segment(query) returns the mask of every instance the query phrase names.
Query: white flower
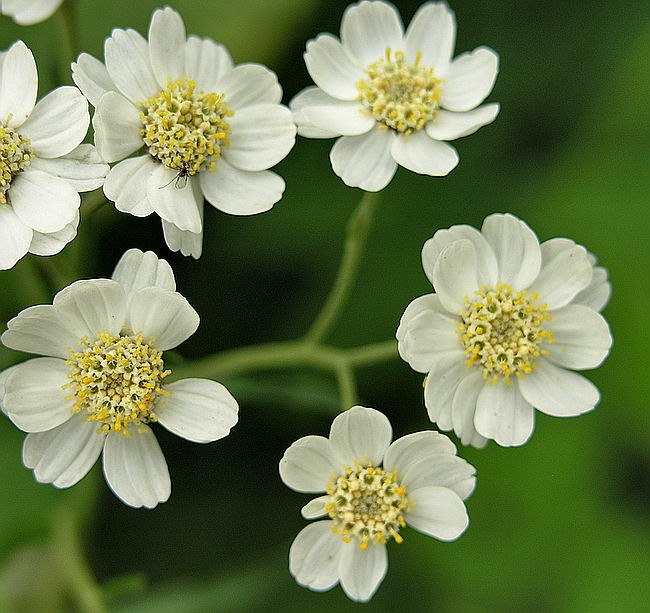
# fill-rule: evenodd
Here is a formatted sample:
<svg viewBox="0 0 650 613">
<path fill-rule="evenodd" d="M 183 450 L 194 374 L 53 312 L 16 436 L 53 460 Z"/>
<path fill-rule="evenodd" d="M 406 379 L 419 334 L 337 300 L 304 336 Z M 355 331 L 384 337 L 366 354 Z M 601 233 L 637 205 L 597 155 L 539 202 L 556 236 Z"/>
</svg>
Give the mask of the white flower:
<svg viewBox="0 0 650 613">
<path fill-rule="evenodd" d="M 84 52 L 73 66 L 73 79 L 96 109 L 93 121 L 96 145 L 102 157 L 109 162 L 124 160 L 111 169 L 103 190 L 120 211 L 143 217 L 155 212 L 162 218 L 165 238 L 169 249 L 199 258 L 202 248 L 203 220 L 203 197 L 220 210 L 235 215 L 251 215 L 269 210 L 282 196 L 286 184 L 278 175 L 267 170 L 285 157 L 295 143 L 295 128 L 290 110 L 280 104 L 282 93 L 275 74 L 260 64 L 243 64 L 235 67 L 227 49 L 211 40 L 186 35 L 182 17 L 170 8 L 153 12 L 147 42 L 137 31 L 115 29 L 105 44 L 105 65 Z M 140 150 L 138 157 L 127 157 Z"/>
<path fill-rule="evenodd" d="M 564 417 L 574 416 L 593 410 L 600 398 L 598 390 L 588 379 L 572 371 L 597 368 L 607 356 L 613 340 L 607 323 L 599 313 L 611 294 L 606 270 L 595 266 L 595 258 L 572 240 L 557 237 L 541 244 L 527 224 L 509 214 L 495 214 L 486 218 L 480 232 L 464 224 L 438 231 L 423 245 L 422 256 L 424 270 L 437 292 L 417 298 L 405 309 L 397 333 L 400 356 L 417 372 L 427 373 L 424 394 L 429 417 L 441 430 L 454 430 L 463 443 L 483 447 L 489 438 L 504 446 L 523 445 L 533 433 L 535 408 L 549 415 Z"/>
<path fill-rule="evenodd" d="M 48 19 L 58 8 L 62 4 L 63 0 L 0 0 L 0 12 L 4 15 L 11 17 L 17 23 L 21 25 L 32 25 Z"/>
<path fill-rule="evenodd" d="M 280 475 L 285 484 L 296 491 L 310 493 L 325 493 L 307 504 L 301 511 L 305 519 L 330 518 L 309 525 L 298 534 L 290 549 L 290 571 L 298 583 L 315 591 L 325 591 L 340 583 L 347 596 L 356 601 L 369 601 L 387 572 L 386 544 L 392 537 L 398 544 L 404 540 L 401 531 L 407 524 L 419 531 L 444 541 L 456 540 L 465 530 L 469 522 L 464 502 L 475 488 L 475 469 L 456 455 L 456 448 L 446 436 L 432 431 L 424 431 L 402 437 L 391 444 L 392 428 L 387 418 L 377 410 L 356 406 L 336 417 L 332 423 L 329 439 L 322 436 L 307 436 L 296 441 L 285 453 L 279 465 Z"/>
<path fill-rule="evenodd" d="M 152 508 L 169 498 L 171 485 L 167 465 L 149 423 L 157 421 L 168 430 L 188 440 L 204 444 L 225 437 L 237 422 L 238 404 L 223 385 L 206 379 L 187 379 L 165 384 L 170 371 L 165 369 L 162 353 L 182 343 L 197 330 L 200 318 L 184 297 L 175 291 L 175 279 L 167 262 L 150 253 L 133 249 L 126 252 L 118 264 L 111 279 L 79 280 L 57 294 L 52 304 L 29 307 L 8 323 L 8 330 L 1 336 L 5 347 L 46 356 L 29 360 L 0 373 L 0 406 L 18 428 L 29 433 L 23 445 L 23 463 L 34 471 L 37 481 L 66 489 L 84 477 L 103 451 L 103 472 L 112 491 L 129 506 Z"/>
<path fill-rule="evenodd" d="M 405 34 L 399 12 L 388 2 L 364 0 L 347 8 L 341 22 L 341 41 L 330 34 L 322 34 L 308 43 L 304 57 L 309 72 L 317 87 L 308 87 L 296 96 L 290 104 L 300 135 L 315 138 L 330 138 L 342 135 L 331 149 L 330 158 L 334 172 L 348 185 L 370 191 L 379 191 L 389 183 L 399 165 L 420 174 L 444 177 L 459 163 L 456 150 L 446 142 L 468 135 L 494 120 L 499 110 L 499 104 L 479 105 L 492 90 L 498 70 L 498 55 L 488 47 L 481 47 L 452 59 L 455 42 L 455 16 L 445 3 L 425 3 L 416 13 Z"/>
<path fill-rule="evenodd" d="M 91 145 L 82 145 L 90 121 L 87 101 L 75 87 L 59 87 L 36 103 L 38 80 L 36 65 L 32 53 L 22 41 L 17 41 L 5 52 L 0 52 L 0 270 L 11 269 L 28 251 L 37 255 L 54 255 L 75 237 L 79 218 L 80 192 L 93 190 L 102 185 L 108 169 Z"/>
</svg>

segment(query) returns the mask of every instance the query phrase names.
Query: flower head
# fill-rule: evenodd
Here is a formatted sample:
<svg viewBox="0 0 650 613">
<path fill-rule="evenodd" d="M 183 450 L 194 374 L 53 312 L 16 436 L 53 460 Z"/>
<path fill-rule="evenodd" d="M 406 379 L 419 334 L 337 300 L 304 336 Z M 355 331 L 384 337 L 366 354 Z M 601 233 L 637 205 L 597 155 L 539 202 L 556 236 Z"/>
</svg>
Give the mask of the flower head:
<svg viewBox="0 0 650 613">
<path fill-rule="evenodd" d="M 28 432 L 23 449 L 23 461 L 41 483 L 51 483 L 60 488 L 70 487 L 83 478 L 102 452 L 105 478 L 115 494 L 129 506 L 152 508 L 169 498 L 171 485 L 167 465 L 150 425 L 157 422 L 172 432 L 191 441 L 205 443 L 225 437 L 237 422 L 238 404 L 222 384 L 204 379 L 188 379 L 166 383 L 171 371 L 165 365 L 164 352 L 182 343 L 198 328 L 199 316 L 176 290 L 174 276 L 167 262 L 133 248 L 124 254 L 111 279 L 79 280 L 57 294 L 52 304 L 30 307 L 11 320 L 1 340 L 6 347 L 48 357 L 31 359 L 0 373 L 0 407 L 19 428 Z"/>
<path fill-rule="evenodd" d="M 299 584 L 316 591 L 326 591 L 340 582 L 346 594 L 353 600 L 368 601 L 377 589 L 387 570 L 386 544 L 392 540 L 400 544 L 404 541 L 403 529 L 408 525 L 423 533 L 444 541 L 455 540 L 465 531 L 469 521 L 463 501 L 471 494 L 475 486 L 474 468 L 456 455 L 456 448 L 446 436 L 432 431 L 424 431 L 405 436 L 391 443 L 392 429 L 387 417 L 374 409 L 357 406 L 336 417 L 332 424 L 329 437 L 307 436 L 293 443 L 285 453 L 279 465 L 280 475 L 285 484 L 298 492 L 325 493 L 307 504 L 301 511 L 306 519 L 328 518 L 309 525 L 298 534 L 290 549 L 290 571 Z"/>
<path fill-rule="evenodd" d="M 10 269 L 28 252 L 38 255 L 54 255 L 75 237 L 79 219 L 80 192 L 91 191 L 102 185 L 109 167 L 101 160 L 93 146 L 82 144 L 90 121 L 87 102 L 76 87 L 59 87 L 36 103 L 38 80 L 36 65 L 32 53 L 21 40 L 0 55 L 0 270 Z"/>
<path fill-rule="evenodd" d="M 445 3 L 428 2 L 420 7 L 405 33 L 400 16 L 393 5 L 383 1 L 364 0 L 347 8 L 341 22 L 341 40 L 329 34 L 322 34 L 308 43 L 304 60 L 316 86 L 304 89 L 290 103 L 301 136 L 316 138 L 340 137 L 330 152 L 332 167 L 347 185 L 377 192 L 390 183 L 398 164 L 417 173 L 435 176 L 447 175 L 458 163 L 457 151 L 446 142 L 468 135 L 494 120 L 499 110 L 498 103 L 479 106 L 492 90 L 498 70 L 498 57 L 490 48 L 481 47 L 452 59 L 455 41 L 455 17 Z"/>
<path fill-rule="evenodd" d="M 52 16 L 64 0 L 0 0 L 0 13 L 12 17 L 15 22 L 21 25 L 32 25 L 45 20 Z"/>
<path fill-rule="evenodd" d="M 464 224 L 436 232 L 421 250 L 424 269 L 436 292 L 417 298 L 406 308 L 397 331 L 399 354 L 418 372 L 428 373 L 425 383 L 425 402 L 430 418 L 443 430 L 454 430 L 464 443 L 482 447 L 491 439 L 504 446 L 522 445 L 533 433 L 535 408 L 549 415 L 569 417 L 591 411 L 599 401 L 599 390 L 583 376 L 571 371 L 596 368 L 608 355 L 612 342 L 609 327 L 600 312 L 611 294 L 606 269 L 595 266 L 596 258 L 571 240 L 557 237 L 540 244 L 531 229 L 522 221 L 509 214 L 495 214 L 486 218 L 480 231 Z"/>
<path fill-rule="evenodd" d="M 198 258 L 202 250 L 204 198 L 221 211 L 236 215 L 251 215 L 269 210 L 282 196 L 285 185 L 283 180 L 269 169 L 285 157 L 294 144 L 296 130 L 290 111 L 280 104 L 282 92 L 274 72 L 259 64 L 243 64 L 235 67 L 227 49 L 214 41 L 186 35 L 182 17 L 168 6 L 153 13 L 147 41 L 135 30 L 115 29 L 105 43 L 105 64 L 83 52 L 73 66 L 73 79 L 96 109 L 93 121 L 97 148 L 104 159 L 116 163 L 108 175 L 104 191 L 120 211 L 143 217 L 155 212 L 161 217 L 166 241 L 170 249 Z"/>
</svg>

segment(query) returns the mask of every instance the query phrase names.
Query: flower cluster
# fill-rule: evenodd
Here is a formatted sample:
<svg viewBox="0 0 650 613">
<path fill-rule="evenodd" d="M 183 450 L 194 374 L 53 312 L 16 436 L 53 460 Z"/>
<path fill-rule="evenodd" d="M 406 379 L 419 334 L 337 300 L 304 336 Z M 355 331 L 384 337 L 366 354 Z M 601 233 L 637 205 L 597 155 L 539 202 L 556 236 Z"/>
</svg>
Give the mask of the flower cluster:
<svg viewBox="0 0 650 613">
<path fill-rule="evenodd" d="M 323 33 L 307 43 L 304 59 L 315 86 L 305 88 L 285 107 L 276 74 L 260 64 L 235 64 L 226 48 L 212 39 L 187 36 L 181 16 L 169 6 L 153 12 L 147 39 L 133 29 L 114 29 L 105 42 L 103 62 L 83 52 L 71 66 L 75 87 L 59 87 L 36 102 L 38 79 L 34 56 L 21 40 L 0 55 L 0 270 L 11 269 L 25 254 L 56 255 L 76 236 L 82 193 L 101 188 L 118 210 L 139 217 L 159 215 L 168 249 L 198 259 L 203 250 L 204 201 L 233 216 L 267 212 L 284 195 L 285 180 L 270 170 L 290 153 L 298 134 L 310 138 L 337 138 L 330 154 L 332 169 L 349 186 L 375 193 L 388 185 L 399 166 L 430 176 L 445 176 L 459 163 L 458 153 L 448 142 L 471 134 L 497 118 L 498 103 L 481 104 L 492 91 L 498 71 L 498 54 L 484 46 L 454 58 L 456 22 L 446 3 L 426 2 L 405 29 L 396 7 L 382 0 L 363 0 L 345 9 L 339 38 Z M 238 403 L 222 384 L 199 377 L 177 380 L 166 356 L 198 329 L 199 316 L 179 292 L 170 265 L 152 253 L 131 249 L 123 255 L 110 279 L 79 280 L 59 291 L 51 304 L 28 307 L 9 321 L 1 339 L 5 347 L 39 356 L 0 372 L 0 410 L 24 433 L 23 460 L 39 482 L 65 489 L 81 481 L 102 454 L 104 476 L 113 493 L 129 506 L 152 508 L 169 498 L 171 486 L 167 465 L 154 433 L 157 424 L 188 440 L 205 444 L 226 437 L 238 419 Z M 507 213 L 487 216 L 480 231 L 464 224 L 436 231 L 422 248 L 422 264 L 435 292 L 416 298 L 405 310 L 396 332 L 399 355 L 425 377 L 423 401 L 431 421 L 444 431 L 453 431 L 463 444 L 483 448 L 490 439 L 503 446 L 521 446 L 533 435 L 535 410 L 563 418 L 591 411 L 601 399 L 597 386 L 576 371 L 598 368 L 610 351 L 613 337 L 601 312 L 611 295 L 607 272 L 585 248 L 564 237 L 541 242 L 524 222 Z M 320 592 L 339 584 L 353 601 L 369 601 L 387 572 L 387 544 L 404 542 L 407 526 L 445 542 L 457 539 L 469 525 L 465 501 L 475 489 L 475 469 L 460 457 L 448 436 L 425 430 L 394 440 L 388 418 L 376 410 L 355 405 L 334 418 L 328 438 L 308 435 L 290 445 L 279 464 L 280 477 L 292 490 L 319 495 L 301 509 L 304 519 L 319 519 L 299 532 L 289 551 L 289 567 L 298 584 Z M 63 0 L 0 0 L 0 11 L 24 26 L 49 18 Z M 91 104 L 94 145 L 84 143 L 90 123 Z"/>
</svg>

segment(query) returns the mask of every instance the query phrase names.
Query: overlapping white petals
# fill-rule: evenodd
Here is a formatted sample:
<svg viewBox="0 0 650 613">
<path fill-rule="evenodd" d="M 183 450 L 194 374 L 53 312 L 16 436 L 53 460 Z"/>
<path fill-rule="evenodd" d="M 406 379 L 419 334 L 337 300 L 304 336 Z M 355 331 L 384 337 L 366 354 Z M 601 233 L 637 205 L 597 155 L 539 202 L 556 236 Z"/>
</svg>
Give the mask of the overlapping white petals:
<svg viewBox="0 0 650 613">
<path fill-rule="evenodd" d="M 93 107 L 97 107 L 102 96 L 109 91 L 114 91 L 117 89 L 107 70 L 106 65 L 93 56 L 87 53 L 81 53 L 77 59 L 77 61 L 72 63 L 72 78 L 83 94 Z"/>
<path fill-rule="evenodd" d="M 410 493 L 410 498 L 415 504 L 406 516 L 408 524 L 419 531 L 443 541 L 450 541 L 455 540 L 468 528 L 469 520 L 465 506 L 459 495 L 447 487 L 427 486 L 416 489 Z"/>
<path fill-rule="evenodd" d="M 181 78 L 185 73 L 185 58 L 186 36 L 184 23 L 180 15 L 170 7 L 154 11 L 149 30 L 149 53 L 153 72 L 156 77 L 161 88 L 166 86 L 169 79 L 174 80 Z"/>
<path fill-rule="evenodd" d="M 262 104 L 278 104 L 282 96 L 282 90 L 279 84 L 275 73 L 261 64 L 248 63 L 239 65 L 219 78 L 217 89 L 223 93 L 230 108 L 237 110 Z"/>
<path fill-rule="evenodd" d="M 103 95 L 99 102 L 92 120 L 95 133 L 95 143 L 102 158 L 109 162 L 115 162 L 131 154 L 141 147 L 143 143 L 140 133 L 141 124 L 138 109 L 123 96 L 117 92 L 109 91 Z"/>
<path fill-rule="evenodd" d="M 122 212 L 126 212 L 138 217 L 146 217 L 155 211 L 147 195 L 147 189 L 150 179 L 158 167 L 151 155 L 145 155 L 139 157 L 126 159 L 113 166 L 108 175 L 104 184 L 104 192 L 107 197 L 115 202 L 116 208 Z"/>
<path fill-rule="evenodd" d="M 49 233 L 33 232 L 32 240 L 29 247 L 29 252 L 36 255 L 43 256 L 50 256 L 58 253 L 69 243 L 76 237 L 80 219 L 78 210 L 74 219 L 60 230 Z"/>
<path fill-rule="evenodd" d="M 370 600 L 378 588 L 388 569 L 388 561 L 386 547 L 382 544 L 370 546 L 366 551 L 351 545 L 341 549 L 339 565 L 339 571 L 341 587 L 349 598 L 358 602 L 366 602 Z"/>
<path fill-rule="evenodd" d="M 199 213 L 197 195 L 193 189 L 192 184 L 196 179 L 192 178 L 187 181 L 185 185 L 177 185 L 177 172 L 160 164 L 156 164 L 148 180 L 146 193 L 148 201 L 156 213 L 163 219 L 173 224 L 181 230 L 197 233 L 202 230 L 202 220 Z"/>
<path fill-rule="evenodd" d="M 89 144 L 81 144 L 65 155 L 54 159 L 49 159 L 38 157 L 31 162 L 30 169 L 42 171 L 51 176 L 62 179 L 71 185 L 77 192 L 85 192 L 94 190 L 102 186 L 110 168 L 99 155 L 95 147 Z"/>
<path fill-rule="evenodd" d="M 229 52 L 223 45 L 216 43 L 210 39 L 204 39 L 194 36 L 189 36 L 186 43 L 185 52 L 186 73 L 193 76 L 198 88 L 207 92 L 216 90 L 218 86 L 218 80 L 226 73 L 233 69 L 234 64 Z"/>
<path fill-rule="evenodd" d="M 7 270 L 11 268 L 28 252 L 33 236 L 33 230 L 22 221 L 10 207 L 6 207 L 0 206 L 0 270 Z"/>
<path fill-rule="evenodd" d="M 143 252 L 138 249 L 129 249 L 123 255 L 116 266 L 112 275 L 112 279 L 120 284 L 128 296 L 145 287 L 158 287 L 165 290 L 176 291 L 176 285 L 173 271 L 167 261 L 159 258 L 151 251 Z"/>
</svg>

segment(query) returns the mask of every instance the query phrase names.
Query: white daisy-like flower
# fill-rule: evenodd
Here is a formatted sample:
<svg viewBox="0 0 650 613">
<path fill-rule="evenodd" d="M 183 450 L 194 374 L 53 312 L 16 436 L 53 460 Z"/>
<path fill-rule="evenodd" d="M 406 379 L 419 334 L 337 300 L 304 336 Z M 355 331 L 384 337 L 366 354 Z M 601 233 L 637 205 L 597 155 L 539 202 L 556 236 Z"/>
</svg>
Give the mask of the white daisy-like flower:
<svg viewBox="0 0 650 613">
<path fill-rule="evenodd" d="M 535 408 L 551 416 L 568 417 L 591 411 L 601 399 L 594 383 L 572 371 L 597 368 L 607 356 L 613 343 L 608 324 L 599 312 L 608 301 L 611 289 L 605 269 L 595 266 L 595 258 L 572 240 L 557 237 L 541 244 L 526 223 L 509 214 L 494 214 L 486 218 L 480 231 L 464 224 L 437 231 L 421 250 L 424 269 L 436 292 L 415 299 L 404 312 L 397 333 L 399 354 L 414 370 L 427 374 L 423 395 L 430 419 L 442 430 L 454 430 L 463 443 L 483 447 L 489 438 L 504 446 L 523 445 L 533 433 Z"/>
<path fill-rule="evenodd" d="M 96 109 L 93 120 L 97 149 L 105 160 L 118 163 L 111 169 L 104 187 L 106 196 L 114 201 L 118 210 L 142 217 L 155 212 L 162 218 L 165 238 L 169 249 L 199 258 L 202 248 L 204 198 L 221 211 L 236 215 L 251 215 L 269 210 L 282 196 L 285 186 L 283 179 L 268 169 L 284 158 L 294 145 L 296 129 L 289 109 L 280 104 L 282 92 L 275 73 L 260 64 L 242 64 L 235 67 L 227 49 L 211 40 L 187 35 L 180 14 L 168 7 L 153 13 L 147 42 L 136 30 L 115 29 L 105 43 L 105 64 L 84 52 L 73 66 L 73 79 Z"/>
<path fill-rule="evenodd" d="M 446 436 L 433 431 L 423 431 L 405 436 L 391 443 L 392 429 L 389 420 L 380 412 L 373 409 L 357 406 L 337 416 L 332 423 L 329 438 L 321 436 L 306 436 L 293 443 L 285 453 L 279 465 L 280 475 L 285 484 L 299 492 L 324 494 L 312 500 L 301 510 L 305 519 L 329 518 L 307 525 L 294 540 L 289 553 L 290 571 L 298 583 L 315 591 L 329 590 L 339 582 L 349 598 L 362 602 L 369 601 L 387 572 L 387 542 L 392 539 L 399 543 L 403 541 L 402 530 L 407 524 L 419 531 L 443 541 L 454 541 L 465 531 L 469 522 L 464 501 L 475 489 L 475 468 L 456 455 L 456 448 Z"/>
<path fill-rule="evenodd" d="M 32 25 L 38 23 L 47 19 L 54 14 L 64 0 L 0 0 L 0 13 L 10 17 L 17 23 L 21 25 Z"/>
<path fill-rule="evenodd" d="M 1 339 L 6 347 L 47 357 L 34 358 L 0 373 L 0 406 L 17 427 L 28 433 L 23 446 L 23 463 L 34 472 L 37 481 L 61 488 L 71 487 L 84 477 L 103 451 L 103 472 L 111 489 L 127 506 L 152 508 L 169 498 L 171 487 L 167 464 L 149 424 L 156 421 L 173 433 L 193 442 L 206 443 L 225 437 L 237 422 L 238 404 L 224 386 L 211 380 L 191 378 L 166 384 L 170 370 L 165 367 L 163 352 L 179 345 L 196 331 L 200 318 L 184 297 L 175 290 L 175 280 L 169 264 L 152 253 L 133 249 L 126 252 L 118 264 L 111 279 L 84 280 L 73 283 L 55 296 L 53 304 L 30 307 L 11 320 Z"/>
<path fill-rule="evenodd" d="M 28 252 L 38 255 L 54 255 L 75 237 L 79 220 L 80 192 L 90 191 L 102 186 L 109 166 L 103 162 L 93 146 L 81 144 L 87 132 L 90 121 L 87 102 L 76 87 L 61 87 L 51 92 L 36 104 L 38 81 L 37 69 L 32 53 L 22 41 L 17 41 L 6 52 L 0 52 L 0 270 L 10 269 Z"/>
<path fill-rule="evenodd" d="M 331 150 L 330 157 L 333 170 L 347 185 L 369 191 L 379 191 L 389 183 L 399 165 L 417 173 L 435 176 L 446 176 L 460 161 L 455 148 L 445 142 L 469 135 L 494 120 L 499 110 L 498 103 L 479 106 L 492 90 L 498 70 L 498 56 L 492 49 L 481 47 L 452 59 L 455 43 L 456 26 L 454 14 L 445 3 L 426 3 L 417 11 L 405 33 L 399 13 L 391 3 L 365 0 L 347 8 L 341 22 L 341 40 L 329 34 L 322 34 L 307 44 L 304 62 L 317 87 L 308 87 L 296 96 L 290 103 L 301 136 L 315 138 L 331 138 L 341 136 Z"/>
</svg>

